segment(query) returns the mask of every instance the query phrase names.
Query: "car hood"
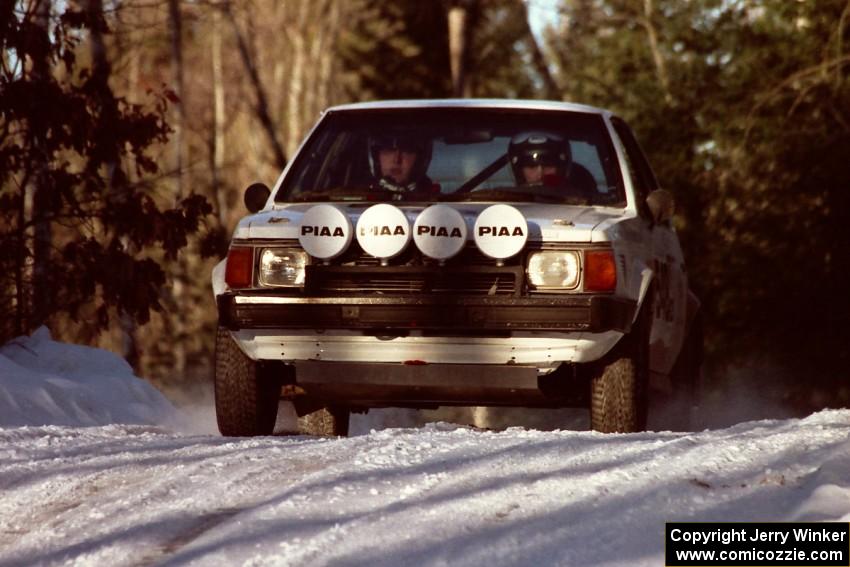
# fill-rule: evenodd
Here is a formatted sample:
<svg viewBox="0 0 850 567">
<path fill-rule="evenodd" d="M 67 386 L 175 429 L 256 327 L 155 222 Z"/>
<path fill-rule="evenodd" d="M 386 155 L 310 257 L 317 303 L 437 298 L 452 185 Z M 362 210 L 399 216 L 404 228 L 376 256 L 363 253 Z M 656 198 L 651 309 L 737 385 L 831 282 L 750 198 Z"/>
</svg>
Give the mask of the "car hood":
<svg viewBox="0 0 850 567">
<path fill-rule="evenodd" d="M 528 223 L 530 241 L 549 242 L 592 242 L 608 240 L 600 225 L 606 226 L 626 216 L 626 210 L 604 207 L 540 204 L 510 204 L 522 213 Z M 300 232 L 301 220 L 305 212 L 316 205 L 311 203 L 278 206 L 243 218 L 235 230 L 234 239 L 298 239 Z M 479 214 L 494 203 L 453 203 L 449 205 L 462 213 L 467 225 L 469 235 L 468 239 L 472 240 L 473 227 Z M 334 204 L 341 210 L 346 213 L 354 225 L 369 205 L 357 204 Z M 398 204 L 412 225 L 426 206 Z"/>
</svg>

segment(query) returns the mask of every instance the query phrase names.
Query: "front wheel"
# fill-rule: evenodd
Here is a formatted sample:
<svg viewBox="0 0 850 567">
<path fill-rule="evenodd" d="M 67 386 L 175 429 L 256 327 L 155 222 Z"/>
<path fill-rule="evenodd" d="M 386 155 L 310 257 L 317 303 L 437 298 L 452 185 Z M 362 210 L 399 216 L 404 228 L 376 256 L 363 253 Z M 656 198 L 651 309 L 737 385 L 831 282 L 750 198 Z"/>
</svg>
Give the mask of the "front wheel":
<svg viewBox="0 0 850 567">
<path fill-rule="evenodd" d="M 215 350 L 215 375 L 214 379 L 216 416 L 219 429 L 223 436 L 247 436 L 270 435 L 274 430 L 280 393 L 280 384 L 274 377 L 262 372 L 257 362 L 249 358 L 235 342 L 226 329 L 219 327 L 217 331 Z"/>
<path fill-rule="evenodd" d="M 615 346 L 613 351 L 606 357 L 591 379 L 591 400 L 590 413 L 591 429 L 602 432 L 632 432 L 643 431 L 646 427 L 648 401 L 647 397 L 648 375 L 648 333 L 643 324 L 639 324 Z"/>
</svg>

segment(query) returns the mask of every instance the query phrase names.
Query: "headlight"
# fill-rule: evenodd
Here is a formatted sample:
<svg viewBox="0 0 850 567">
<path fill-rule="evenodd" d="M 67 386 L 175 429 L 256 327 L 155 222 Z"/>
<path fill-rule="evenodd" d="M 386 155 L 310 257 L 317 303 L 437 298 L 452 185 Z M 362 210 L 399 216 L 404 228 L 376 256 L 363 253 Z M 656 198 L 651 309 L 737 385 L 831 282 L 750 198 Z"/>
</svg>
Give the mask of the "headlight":
<svg viewBox="0 0 850 567">
<path fill-rule="evenodd" d="M 303 250 L 279 248 L 266 248 L 260 253 L 259 274 L 259 284 L 267 286 L 277 286 L 298 287 L 303 286 L 305 277 L 305 267 L 308 262 L 307 254 Z"/>
<path fill-rule="evenodd" d="M 527 274 L 529 283 L 536 288 L 547 289 L 571 289 L 577 287 L 579 279 L 579 266 L 578 253 L 573 251 L 547 251 L 530 254 L 528 261 Z"/>
</svg>

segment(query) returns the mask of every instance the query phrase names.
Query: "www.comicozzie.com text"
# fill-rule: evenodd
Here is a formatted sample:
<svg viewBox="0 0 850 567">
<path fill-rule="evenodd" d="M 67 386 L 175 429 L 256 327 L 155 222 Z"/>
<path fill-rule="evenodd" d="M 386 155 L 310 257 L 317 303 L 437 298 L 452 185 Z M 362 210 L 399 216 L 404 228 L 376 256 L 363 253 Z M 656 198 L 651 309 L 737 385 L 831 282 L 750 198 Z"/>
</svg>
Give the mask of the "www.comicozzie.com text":
<svg viewBox="0 0 850 567">
<path fill-rule="evenodd" d="M 792 533 L 796 542 L 839 542 L 846 541 L 847 532 L 836 532 L 825 529 L 821 530 L 816 530 L 809 528 L 799 528 L 791 530 L 766 530 L 758 528 L 714 529 L 705 531 L 685 530 L 674 528 L 670 533 L 671 540 L 677 542 L 682 541 L 696 544 L 705 543 L 720 543 L 726 545 L 733 542 L 774 542 L 786 544 Z"/>
</svg>

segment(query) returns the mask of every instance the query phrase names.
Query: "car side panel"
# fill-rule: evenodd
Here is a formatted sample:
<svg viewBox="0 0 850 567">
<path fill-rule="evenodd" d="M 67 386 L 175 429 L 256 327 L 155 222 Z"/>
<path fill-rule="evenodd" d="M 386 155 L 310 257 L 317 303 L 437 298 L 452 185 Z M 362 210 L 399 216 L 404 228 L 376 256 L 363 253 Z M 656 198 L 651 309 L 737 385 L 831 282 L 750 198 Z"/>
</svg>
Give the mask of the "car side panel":
<svg viewBox="0 0 850 567">
<path fill-rule="evenodd" d="M 652 232 L 653 254 L 653 270 L 655 274 L 655 282 L 652 309 L 652 330 L 650 338 L 650 369 L 657 373 L 668 374 L 674 365 L 683 344 L 686 324 L 688 290 L 682 251 L 673 228 L 668 223 L 654 226 Z"/>
</svg>

